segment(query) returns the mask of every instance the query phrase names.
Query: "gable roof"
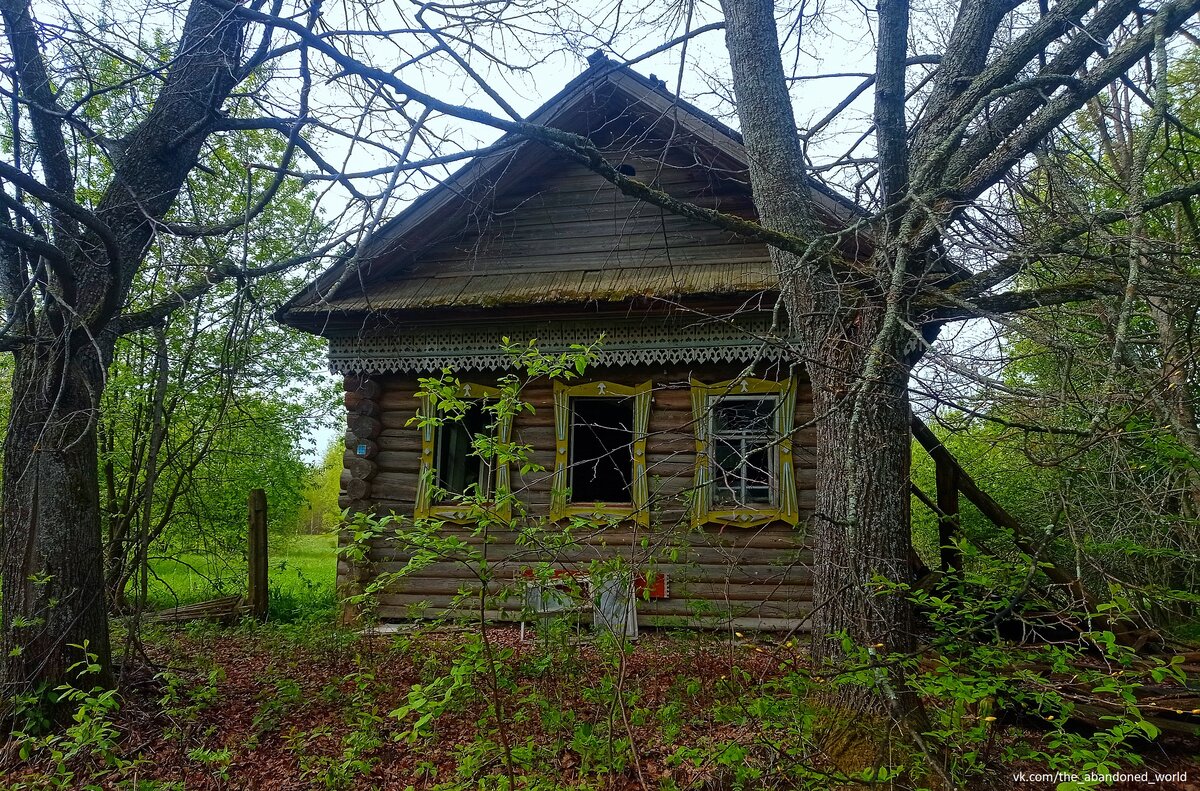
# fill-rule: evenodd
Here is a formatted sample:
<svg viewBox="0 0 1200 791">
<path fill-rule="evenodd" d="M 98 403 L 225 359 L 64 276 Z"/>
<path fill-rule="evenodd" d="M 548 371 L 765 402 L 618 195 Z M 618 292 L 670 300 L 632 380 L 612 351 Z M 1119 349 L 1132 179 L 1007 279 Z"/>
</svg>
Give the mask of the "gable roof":
<svg viewBox="0 0 1200 791">
<path fill-rule="evenodd" d="M 697 238 L 701 231 L 671 218 L 662 218 L 662 249 L 639 251 L 617 241 L 628 229 L 618 223 L 609 230 L 608 254 L 598 261 L 571 249 L 540 264 L 526 259 L 515 268 L 503 254 L 482 259 L 471 267 L 439 266 L 438 247 L 473 224 L 483 229 L 502 213 L 495 208 L 502 197 L 525 188 L 525 199 L 509 212 L 529 212 L 528 183 L 563 174 L 563 165 L 542 145 L 510 132 L 379 228 L 357 254 L 345 256 L 282 306 L 275 316 L 284 323 L 324 334 L 351 326 L 380 311 L 393 314 L 451 306 L 472 307 L 626 301 L 638 297 L 676 299 L 700 295 L 719 296 L 776 290 L 777 283 L 765 246 L 708 227 L 704 241 L 672 256 L 668 243 Z M 710 115 L 668 92 L 664 83 L 596 54 L 587 69 L 528 117 L 530 123 L 608 136 L 620 144 L 623 129 L 612 121 L 617 116 L 646 129 L 669 128 L 668 147 L 686 140 L 696 161 L 684 161 L 679 170 L 702 171 L 710 186 L 688 186 L 746 216 L 754 216 L 746 172 L 746 156 L 739 133 Z M 815 208 L 827 226 L 842 229 L 864 214 L 857 205 L 814 180 L 811 185 Z M 617 194 L 625 203 L 626 223 L 646 206 L 656 218 L 662 210 Z M 596 190 L 618 191 L 607 182 L 588 172 Z M 562 214 L 562 208 L 549 199 L 545 210 Z M 560 236 L 561 226 L 551 222 L 550 234 Z M 688 258 L 687 249 L 703 254 Z"/>
</svg>

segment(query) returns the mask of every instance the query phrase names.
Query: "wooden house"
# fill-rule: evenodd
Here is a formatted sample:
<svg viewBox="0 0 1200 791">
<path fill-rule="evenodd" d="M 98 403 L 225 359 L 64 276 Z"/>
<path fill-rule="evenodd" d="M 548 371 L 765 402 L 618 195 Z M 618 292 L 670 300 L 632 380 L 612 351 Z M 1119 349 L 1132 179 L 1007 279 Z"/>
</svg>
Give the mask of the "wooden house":
<svg viewBox="0 0 1200 791">
<path fill-rule="evenodd" d="M 541 144 L 509 136 L 381 227 L 353 259 L 329 270 L 279 310 L 280 321 L 329 338 L 331 369 L 345 377 L 347 425 L 343 507 L 440 521 L 442 530 L 481 541 L 446 495 L 477 484 L 516 492 L 526 518 L 549 530 L 570 520 L 596 523 L 568 547 L 543 551 L 516 541 L 518 527 L 489 530 L 488 553 L 497 582 L 517 582 L 540 562 L 573 576 L 595 559 L 623 556 L 649 584 L 636 603 L 641 624 L 698 624 L 786 630 L 803 627 L 811 599 L 806 524 L 814 505 L 815 457 L 809 382 L 780 341 L 777 281 L 765 245 L 629 197 L 583 165 Z M 532 115 L 530 121 L 587 136 L 623 172 L 678 198 L 742 217 L 755 217 L 744 151 L 737 132 L 668 92 L 662 83 L 596 56 L 588 69 Z M 503 440 L 528 445 L 540 471 L 481 470 L 468 436 L 488 429 L 477 419 L 422 429 L 411 421 L 422 407 L 417 380 L 449 369 L 459 378 L 464 399 L 483 398 L 512 361 L 500 348 L 504 337 L 555 353 L 604 335 L 598 359 L 581 378 L 568 382 L 530 381 L 521 394 L 536 409 L 499 428 Z M 465 564 L 446 560 L 405 578 L 381 597 L 378 615 L 386 620 L 445 613 L 456 593 L 477 583 Z M 350 590 L 374 573 L 403 566 L 404 551 L 382 540 L 363 564 L 339 564 L 339 583 Z M 813 199 L 829 226 L 844 227 L 857 214 L 854 205 L 814 184 Z M 492 617 L 517 617 L 521 602 L 499 596 L 487 605 Z"/>
</svg>

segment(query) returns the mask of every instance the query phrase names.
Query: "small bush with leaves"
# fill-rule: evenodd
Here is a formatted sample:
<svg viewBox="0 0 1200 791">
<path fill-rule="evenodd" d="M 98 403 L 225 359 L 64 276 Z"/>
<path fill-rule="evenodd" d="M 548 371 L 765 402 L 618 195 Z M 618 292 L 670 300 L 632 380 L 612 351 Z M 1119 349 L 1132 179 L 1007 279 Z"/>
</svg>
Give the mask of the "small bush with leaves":
<svg viewBox="0 0 1200 791">
<path fill-rule="evenodd" d="M 48 759 L 53 768 L 43 781 L 58 789 L 72 787 L 76 774 L 76 765 L 79 761 L 90 760 L 98 764 L 102 773 L 105 768 L 119 769 L 127 765 L 118 752 L 119 731 L 112 720 L 122 704 L 116 690 L 87 685 L 87 681 L 101 675 L 101 668 L 86 642 L 81 645 L 73 645 L 85 658 L 67 668 L 67 676 L 75 680 L 56 687 L 49 697 L 52 705 L 70 712 L 70 722 L 61 733 L 45 732 L 49 723 L 40 716 L 34 719 L 26 730 L 16 730 L 12 735 L 22 760 Z"/>
</svg>

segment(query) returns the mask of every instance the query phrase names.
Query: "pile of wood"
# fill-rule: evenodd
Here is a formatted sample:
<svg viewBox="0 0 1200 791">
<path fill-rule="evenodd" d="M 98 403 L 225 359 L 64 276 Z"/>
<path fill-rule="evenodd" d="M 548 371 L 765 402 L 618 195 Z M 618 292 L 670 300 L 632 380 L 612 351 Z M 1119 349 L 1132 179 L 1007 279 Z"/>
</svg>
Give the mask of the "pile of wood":
<svg viewBox="0 0 1200 791">
<path fill-rule="evenodd" d="M 216 622 L 228 625 L 238 621 L 249 612 L 242 596 L 236 595 L 144 614 L 143 621 L 147 623 L 180 623 L 203 620 Z"/>
</svg>

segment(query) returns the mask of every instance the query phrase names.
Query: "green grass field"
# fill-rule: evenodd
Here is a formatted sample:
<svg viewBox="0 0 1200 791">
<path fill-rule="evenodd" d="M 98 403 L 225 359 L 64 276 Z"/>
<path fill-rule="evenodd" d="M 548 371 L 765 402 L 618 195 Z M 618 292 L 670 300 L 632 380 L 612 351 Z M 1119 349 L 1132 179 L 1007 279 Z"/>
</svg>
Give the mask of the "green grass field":
<svg viewBox="0 0 1200 791">
<path fill-rule="evenodd" d="M 327 535 L 271 536 L 268 550 L 270 597 L 270 615 L 273 619 L 289 621 L 325 617 L 332 613 L 335 602 L 334 594 L 336 571 L 335 536 Z M 204 554 L 188 554 L 172 559 L 151 560 L 152 574 L 149 585 L 149 608 L 157 609 L 192 603 L 227 595 L 244 594 L 247 586 L 247 572 L 243 559 L 232 560 Z"/>
</svg>

